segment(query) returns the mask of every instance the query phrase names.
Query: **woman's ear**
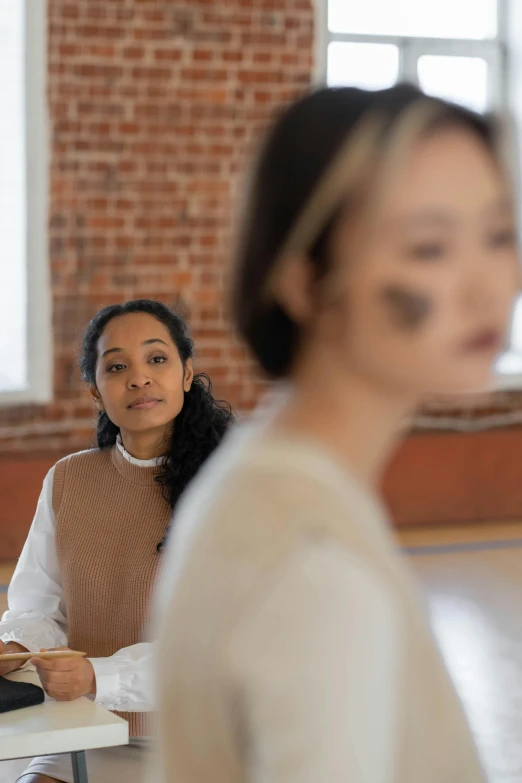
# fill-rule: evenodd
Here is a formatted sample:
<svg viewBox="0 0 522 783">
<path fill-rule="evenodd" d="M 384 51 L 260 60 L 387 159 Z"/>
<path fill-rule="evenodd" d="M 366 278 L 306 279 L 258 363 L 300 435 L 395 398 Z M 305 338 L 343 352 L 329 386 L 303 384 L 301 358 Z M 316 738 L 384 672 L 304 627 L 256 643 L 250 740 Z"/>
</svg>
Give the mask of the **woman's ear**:
<svg viewBox="0 0 522 783">
<path fill-rule="evenodd" d="M 293 254 L 281 260 L 281 267 L 278 271 L 274 287 L 275 296 L 279 303 L 292 319 L 298 323 L 305 323 L 312 316 L 314 309 L 314 302 L 313 287 L 314 275 L 312 265 L 307 256 L 303 254 Z"/>
<path fill-rule="evenodd" d="M 94 403 L 98 411 L 100 412 L 104 411 L 104 406 L 100 395 L 96 386 L 91 384 L 89 388 L 89 392 Z"/>
<path fill-rule="evenodd" d="M 183 384 L 184 391 L 188 392 L 191 388 L 194 376 L 193 363 L 191 358 L 188 358 L 185 364 Z"/>
</svg>

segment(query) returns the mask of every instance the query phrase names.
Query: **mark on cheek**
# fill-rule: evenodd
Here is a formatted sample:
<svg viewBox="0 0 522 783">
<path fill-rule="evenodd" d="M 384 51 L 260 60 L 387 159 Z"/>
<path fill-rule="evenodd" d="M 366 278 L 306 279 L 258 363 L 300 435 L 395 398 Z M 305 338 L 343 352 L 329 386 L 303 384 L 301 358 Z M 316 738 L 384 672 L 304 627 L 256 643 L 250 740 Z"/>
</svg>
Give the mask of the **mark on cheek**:
<svg viewBox="0 0 522 783">
<path fill-rule="evenodd" d="M 382 298 L 387 305 L 397 326 L 408 329 L 414 329 L 420 326 L 430 315 L 434 308 L 434 304 L 432 300 L 429 296 L 398 286 L 390 285 L 383 289 L 382 294 Z"/>
</svg>

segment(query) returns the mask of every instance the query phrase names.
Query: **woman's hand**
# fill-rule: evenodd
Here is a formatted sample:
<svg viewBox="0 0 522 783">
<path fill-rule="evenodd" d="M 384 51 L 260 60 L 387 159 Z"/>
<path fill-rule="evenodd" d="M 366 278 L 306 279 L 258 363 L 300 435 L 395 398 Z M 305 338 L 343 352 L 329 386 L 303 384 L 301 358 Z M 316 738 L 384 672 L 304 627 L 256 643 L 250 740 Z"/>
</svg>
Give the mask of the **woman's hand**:
<svg viewBox="0 0 522 783">
<path fill-rule="evenodd" d="M 72 657 L 70 658 L 48 659 L 36 658 L 30 662 L 35 666 L 40 678 L 41 683 L 47 695 L 58 701 L 70 701 L 85 695 L 96 693 L 96 680 L 94 670 L 90 661 L 85 658 Z M 65 650 L 69 648 L 61 647 L 54 649 Z"/>
<path fill-rule="evenodd" d="M 25 653 L 29 651 L 26 648 L 19 644 L 14 642 L 9 642 L 6 644 L 0 641 L 0 654 L 16 653 L 20 652 Z M 24 661 L 0 661 L 0 676 L 3 676 L 19 669 L 24 663 Z"/>
</svg>

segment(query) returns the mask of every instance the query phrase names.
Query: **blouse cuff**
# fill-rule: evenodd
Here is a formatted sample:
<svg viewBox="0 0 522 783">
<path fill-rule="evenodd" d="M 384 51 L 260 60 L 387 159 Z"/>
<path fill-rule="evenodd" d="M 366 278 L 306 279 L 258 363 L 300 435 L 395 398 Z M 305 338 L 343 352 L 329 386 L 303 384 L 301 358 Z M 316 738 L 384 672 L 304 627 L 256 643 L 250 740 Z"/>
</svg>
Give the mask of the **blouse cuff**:
<svg viewBox="0 0 522 783">
<path fill-rule="evenodd" d="M 96 680 L 96 694 L 95 699 L 96 703 L 105 708 L 111 710 L 118 709 L 118 697 L 121 686 L 117 662 L 110 657 L 103 657 L 101 658 L 91 658 L 89 659 L 93 667 Z"/>
</svg>

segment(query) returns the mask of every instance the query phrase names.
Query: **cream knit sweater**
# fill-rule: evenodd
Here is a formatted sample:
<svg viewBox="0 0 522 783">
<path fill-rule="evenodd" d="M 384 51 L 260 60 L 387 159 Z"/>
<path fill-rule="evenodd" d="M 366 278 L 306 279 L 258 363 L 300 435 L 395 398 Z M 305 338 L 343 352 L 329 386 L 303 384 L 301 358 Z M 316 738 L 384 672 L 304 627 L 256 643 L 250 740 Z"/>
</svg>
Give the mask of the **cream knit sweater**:
<svg viewBox="0 0 522 783">
<path fill-rule="evenodd" d="M 477 783 L 484 779 L 464 714 L 431 633 L 415 582 L 396 545 L 378 501 L 361 488 L 345 470 L 313 443 L 248 431 L 248 427 L 236 431 L 218 450 L 192 486 L 178 510 L 159 596 L 158 748 L 148 780 L 160 783 Z"/>
</svg>

